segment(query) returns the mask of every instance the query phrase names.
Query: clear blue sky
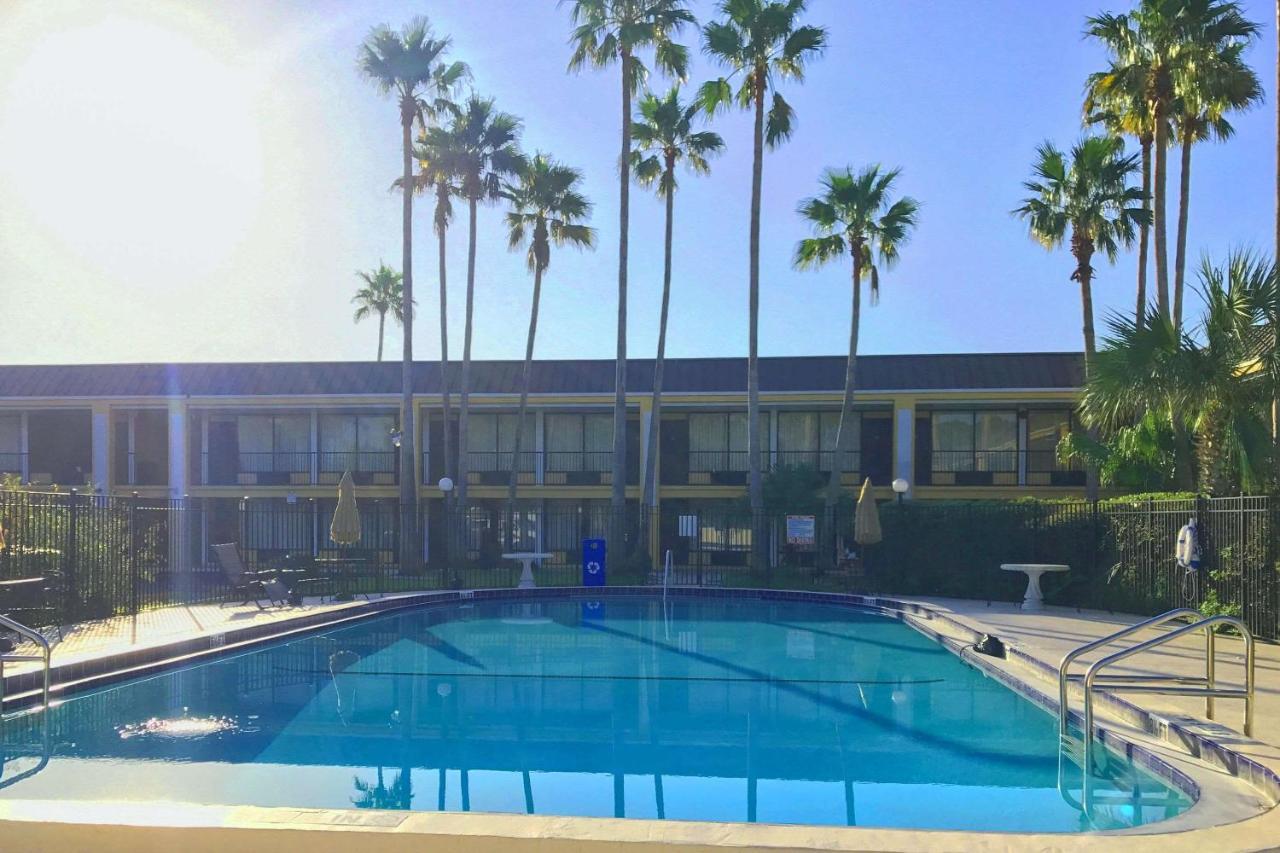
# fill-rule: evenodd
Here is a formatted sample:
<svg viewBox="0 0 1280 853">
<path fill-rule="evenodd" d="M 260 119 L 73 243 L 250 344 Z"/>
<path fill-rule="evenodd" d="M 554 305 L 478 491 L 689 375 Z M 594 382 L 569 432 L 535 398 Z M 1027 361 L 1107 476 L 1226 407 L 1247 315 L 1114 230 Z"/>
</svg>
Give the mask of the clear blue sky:
<svg viewBox="0 0 1280 853">
<path fill-rule="evenodd" d="M 397 108 L 357 75 L 356 47 L 372 26 L 425 13 L 474 71 L 474 87 L 525 120 L 524 144 L 583 169 L 600 239 L 595 253 L 555 252 L 545 284 L 537 357 L 613 357 L 616 296 L 618 69 L 566 74 L 568 13 L 550 0 L 443 0 L 404 2 L 43 3 L 9 0 L 0 17 L 0 362 L 36 362 L 373 358 L 376 323 L 352 326 L 354 270 L 400 261 L 400 201 L 386 189 L 399 170 Z M 1086 14 L 1126 8 L 1126 2 L 1056 0 L 1052 3 L 812 0 L 809 21 L 829 27 L 829 47 L 802 85 L 785 88 L 799 118 L 793 141 L 765 157 L 761 350 L 764 355 L 840 353 L 847 347 L 848 269 L 841 264 L 815 274 L 794 272 L 789 257 L 805 230 L 794 211 L 824 167 L 878 163 L 902 167 L 901 189 L 922 201 L 921 227 L 883 283 L 883 302 L 865 313 L 861 351 L 871 353 L 1079 349 L 1081 312 L 1068 254 L 1040 249 L 1012 216 L 1036 144 L 1047 138 L 1065 146 L 1078 136 L 1081 83 L 1104 59 L 1080 34 Z M 750 164 L 749 117 L 737 113 L 714 121 L 729 146 L 707 178 L 686 177 L 676 205 L 677 235 L 670 356 L 739 355 L 746 353 L 747 236 Z M 1189 247 L 1193 258 L 1241 244 L 1270 248 L 1273 217 L 1273 105 L 1234 118 L 1237 137 L 1195 150 Z M 481 214 L 474 355 L 483 358 L 521 358 L 531 285 L 521 256 L 507 252 L 497 208 Z M 630 354 L 653 355 L 660 288 L 662 207 L 650 193 L 632 190 Z M 425 203 L 416 209 L 415 280 L 421 306 L 414 339 L 420 359 L 439 357 L 435 249 Z M 1095 296 L 1099 324 L 1111 309 L 1132 310 L 1134 261 L 1130 254 L 1113 268 L 1099 262 Z M 466 219 L 449 234 L 452 355 L 460 356 Z M 1271 4 L 1248 0 L 1246 10 L 1265 30 L 1249 57 L 1270 95 L 1275 47 Z M 690 71 L 691 86 L 719 72 L 699 54 Z M 700 21 L 713 15 L 712 3 L 694 3 Z M 400 335 L 392 330 L 386 343 L 394 358 Z"/>
</svg>

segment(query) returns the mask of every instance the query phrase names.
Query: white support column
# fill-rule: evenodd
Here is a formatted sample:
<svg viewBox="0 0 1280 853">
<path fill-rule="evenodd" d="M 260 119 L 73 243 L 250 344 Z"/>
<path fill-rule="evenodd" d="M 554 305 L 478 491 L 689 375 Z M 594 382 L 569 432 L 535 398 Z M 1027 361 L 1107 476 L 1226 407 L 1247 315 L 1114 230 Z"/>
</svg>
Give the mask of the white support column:
<svg viewBox="0 0 1280 853">
<path fill-rule="evenodd" d="M 209 484 L 209 415 L 207 410 L 202 413 L 200 418 L 201 432 L 201 463 L 200 470 L 201 476 L 200 483 L 204 485 Z"/>
<path fill-rule="evenodd" d="M 778 455 L 779 411 L 775 409 L 769 412 L 769 459 L 771 467 L 776 467 L 778 463 Z"/>
<path fill-rule="evenodd" d="M 91 412 L 91 478 L 93 490 L 105 494 L 110 488 L 110 411 L 106 404 L 93 404 Z"/>
<path fill-rule="evenodd" d="M 137 483 L 136 468 L 136 412 L 129 412 L 127 426 L 128 431 L 127 440 L 127 485 L 133 485 Z M 115 473 L 119 476 L 119 472 Z"/>
<path fill-rule="evenodd" d="M 171 570 L 180 571 L 187 569 L 189 552 L 188 543 L 190 507 L 178 502 L 186 496 L 188 484 L 188 455 L 187 410 L 185 400 L 170 400 L 168 410 L 168 480 L 171 498 L 176 502 L 171 505 L 169 529 L 169 554 Z"/>
<path fill-rule="evenodd" d="M 1017 413 L 1018 436 L 1017 441 L 1017 475 L 1018 485 L 1023 486 L 1027 485 L 1027 469 L 1028 429 L 1028 420 L 1026 411 L 1022 410 Z"/>
<path fill-rule="evenodd" d="M 319 483 L 319 414 L 317 409 L 311 409 L 310 414 L 310 435 L 309 439 L 310 481 L 313 485 Z M 359 463 L 357 453 L 357 468 Z"/>
<path fill-rule="evenodd" d="M 906 479 L 910 487 L 907 493 L 907 497 L 913 496 L 916 483 L 914 466 L 915 456 L 915 398 L 899 398 L 894 400 L 894 477 Z"/>
<path fill-rule="evenodd" d="M 20 460 L 21 468 L 21 479 L 23 484 L 28 484 L 30 480 L 30 452 L 29 429 L 29 414 L 26 410 L 21 413 L 20 430 L 20 446 L 21 456 Z"/>
<path fill-rule="evenodd" d="M 545 412 L 539 409 L 534 411 L 535 423 L 534 447 L 535 455 L 535 483 L 541 486 L 544 482 L 545 468 Z"/>
</svg>

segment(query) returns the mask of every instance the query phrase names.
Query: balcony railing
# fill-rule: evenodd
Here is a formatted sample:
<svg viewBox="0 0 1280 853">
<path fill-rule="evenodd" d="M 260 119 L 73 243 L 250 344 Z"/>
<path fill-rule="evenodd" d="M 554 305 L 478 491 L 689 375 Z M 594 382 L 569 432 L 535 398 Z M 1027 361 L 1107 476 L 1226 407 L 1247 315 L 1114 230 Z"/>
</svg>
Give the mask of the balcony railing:
<svg viewBox="0 0 1280 853">
<path fill-rule="evenodd" d="M 24 467 L 24 463 L 28 454 L 21 452 L 0 452 L 0 474 L 22 474 Z"/>
<path fill-rule="evenodd" d="M 398 467 L 397 454 L 393 451 L 279 451 L 257 452 L 244 451 L 230 454 L 204 453 L 205 485 L 292 485 L 337 484 L 344 472 L 350 471 L 356 483 L 362 485 L 391 485 L 397 482 Z"/>
<path fill-rule="evenodd" d="M 989 486 L 1047 485 L 1060 486 L 1075 486 L 1084 484 L 1084 469 L 1079 463 L 1060 463 L 1054 451 L 998 450 L 975 450 L 951 451 L 933 450 L 930 455 L 931 463 L 927 471 L 917 471 L 917 477 L 921 485 Z"/>
<path fill-rule="evenodd" d="M 836 465 L 837 459 L 837 454 L 835 450 L 780 450 L 773 454 L 774 467 L 778 468 L 787 467 L 806 467 L 815 469 L 821 473 L 830 473 Z M 861 470 L 861 453 L 857 449 L 847 453 L 846 471 L 857 472 Z"/>
<path fill-rule="evenodd" d="M 613 455 L 611 451 L 520 451 L 519 481 L 520 485 L 608 485 L 611 481 Z M 514 456 L 513 451 L 472 451 L 467 454 L 469 480 L 472 485 L 505 485 L 509 483 Z M 428 454 L 424 453 L 424 480 L 429 485 L 435 483 L 442 474 L 442 470 L 434 470 L 430 467 Z M 638 482 L 639 461 L 633 454 L 628 457 L 628 482 L 633 485 Z"/>
<path fill-rule="evenodd" d="M 125 454 L 124 465 L 122 470 L 114 472 L 117 485 L 140 486 L 162 486 L 168 483 L 168 472 L 163 463 L 134 451 L 130 451 Z"/>
</svg>

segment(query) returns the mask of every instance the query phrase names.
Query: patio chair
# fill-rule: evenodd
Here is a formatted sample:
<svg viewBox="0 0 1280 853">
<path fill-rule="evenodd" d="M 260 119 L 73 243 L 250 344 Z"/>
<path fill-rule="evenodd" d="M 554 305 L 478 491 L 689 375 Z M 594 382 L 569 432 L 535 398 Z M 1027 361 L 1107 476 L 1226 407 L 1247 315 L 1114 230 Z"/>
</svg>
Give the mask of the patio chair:
<svg viewBox="0 0 1280 853">
<path fill-rule="evenodd" d="M 290 591 L 283 583 L 268 574 L 250 571 L 245 567 L 236 543 L 213 544 L 212 549 L 230 586 L 229 593 L 222 606 L 231 603 L 241 595 L 245 596 L 241 604 L 255 603 L 260 610 L 265 609 L 261 601 L 265 599 L 275 606 L 282 606 L 288 603 Z"/>
</svg>

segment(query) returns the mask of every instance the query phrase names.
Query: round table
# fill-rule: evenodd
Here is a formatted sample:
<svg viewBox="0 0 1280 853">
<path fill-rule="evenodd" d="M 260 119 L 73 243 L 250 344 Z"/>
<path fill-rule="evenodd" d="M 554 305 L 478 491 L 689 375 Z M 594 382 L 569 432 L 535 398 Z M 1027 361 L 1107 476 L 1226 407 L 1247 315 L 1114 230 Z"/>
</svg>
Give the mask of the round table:
<svg viewBox="0 0 1280 853">
<path fill-rule="evenodd" d="M 532 573 L 532 564 L 535 560 L 550 559 L 553 555 L 549 553 L 533 552 L 516 552 L 514 553 L 506 553 L 501 556 L 505 559 L 518 560 L 522 565 L 522 571 L 517 588 L 522 589 L 537 588 Z"/>
<path fill-rule="evenodd" d="M 1045 573 L 1069 571 L 1069 566 L 1060 564 L 1024 563 L 1007 563 L 1000 566 L 1001 570 L 1024 572 L 1028 578 L 1028 583 L 1021 609 L 1025 611 L 1039 611 L 1043 609 L 1043 597 L 1040 586 L 1040 577 Z"/>
</svg>

